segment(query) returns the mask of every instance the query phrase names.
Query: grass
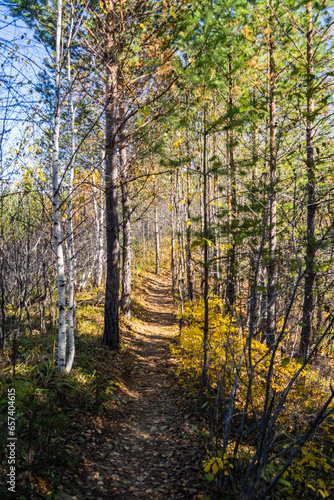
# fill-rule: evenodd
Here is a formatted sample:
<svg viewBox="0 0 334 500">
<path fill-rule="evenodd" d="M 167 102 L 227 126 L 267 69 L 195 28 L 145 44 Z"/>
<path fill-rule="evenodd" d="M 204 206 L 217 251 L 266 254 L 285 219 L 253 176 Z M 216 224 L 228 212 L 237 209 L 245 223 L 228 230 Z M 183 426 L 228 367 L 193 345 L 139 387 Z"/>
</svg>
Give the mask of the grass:
<svg viewBox="0 0 334 500">
<path fill-rule="evenodd" d="M 132 294 L 132 318 L 131 323 L 121 316 L 120 320 L 121 342 L 118 351 L 113 351 L 102 345 L 104 317 L 104 290 L 90 287 L 76 294 L 76 323 L 75 338 L 76 350 L 74 366 L 70 374 L 60 374 L 57 369 L 57 341 L 56 322 L 52 316 L 52 307 L 48 308 L 49 312 L 45 318 L 45 331 L 41 331 L 40 313 L 37 306 L 31 306 L 29 312 L 30 318 L 25 325 L 23 320 L 20 334 L 17 340 L 15 362 L 15 375 L 13 369 L 12 345 L 8 344 L 2 355 L 2 369 L 0 381 L 0 498 L 6 500 L 9 496 L 6 481 L 6 475 L 8 471 L 8 449 L 6 448 L 8 435 L 8 389 L 15 389 L 16 445 L 16 487 L 17 497 L 22 499 L 39 498 L 57 499 L 61 497 L 63 470 L 77 470 L 82 460 L 78 448 L 69 444 L 68 436 L 74 436 L 78 431 L 78 427 L 84 429 L 85 421 L 107 414 L 117 405 L 121 404 L 121 392 L 119 385 L 123 375 L 127 373 L 132 362 L 128 346 L 131 342 L 131 324 L 145 319 L 146 313 L 142 298 L 145 294 L 145 278 L 147 270 L 154 270 L 146 263 L 142 269 L 137 268 L 137 276 L 133 279 Z M 78 434 L 78 443 L 83 438 Z"/>
<path fill-rule="evenodd" d="M 56 340 L 51 317 L 46 317 L 46 333 L 38 331 L 37 309 L 34 323 L 34 312 L 30 312 L 34 335 L 26 336 L 25 329 L 17 341 L 15 375 L 13 374 L 11 345 L 3 352 L 3 368 L 0 381 L 0 486 L 0 497 L 4 499 L 9 498 L 6 481 L 8 462 L 8 451 L 6 447 L 8 434 L 7 422 L 8 410 L 8 389 L 15 388 L 15 417 L 19 418 L 16 423 L 15 435 L 17 439 L 16 446 L 17 493 L 19 498 L 27 499 L 32 497 L 32 492 L 40 498 L 60 498 L 61 490 L 61 471 L 79 467 L 81 458 L 76 449 L 67 446 L 66 436 L 74 431 L 73 423 L 84 415 L 93 417 L 108 412 L 116 405 L 121 404 L 118 388 L 118 381 L 127 369 L 128 359 L 126 339 L 121 343 L 119 351 L 114 352 L 102 345 L 104 304 L 103 290 L 89 289 L 77 295 L 76 353 L 74 366 L 70 374 L 59 374 L 56 365 Z M 142 318 L 144 314 L 144 307 L 136 295 L 133 301 L 133 318 Z M 121 316 L 120 324 L 121 332 L 125 336 L 131 325 Z M 139 295 L 143 292 L 142 283 L 137 279 L 138 284 L 135 289 Z M 33 418 L 30 425 L 30 414 Z"/>
</svg>

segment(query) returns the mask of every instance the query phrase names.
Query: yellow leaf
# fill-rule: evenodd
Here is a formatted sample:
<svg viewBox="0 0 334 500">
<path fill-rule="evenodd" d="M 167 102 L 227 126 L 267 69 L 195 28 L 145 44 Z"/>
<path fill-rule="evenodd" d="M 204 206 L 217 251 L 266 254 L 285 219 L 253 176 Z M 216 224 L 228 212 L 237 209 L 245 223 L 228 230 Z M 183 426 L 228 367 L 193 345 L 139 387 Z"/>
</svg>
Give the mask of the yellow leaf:
<svg viewBox="0 0 334 500">
<path fill-rule="evenodd" d="M 210 462 L 207 462 L 204 467 L 204 471 L 207 472 L 209 472 L 210 468 Z"/>
</svg>

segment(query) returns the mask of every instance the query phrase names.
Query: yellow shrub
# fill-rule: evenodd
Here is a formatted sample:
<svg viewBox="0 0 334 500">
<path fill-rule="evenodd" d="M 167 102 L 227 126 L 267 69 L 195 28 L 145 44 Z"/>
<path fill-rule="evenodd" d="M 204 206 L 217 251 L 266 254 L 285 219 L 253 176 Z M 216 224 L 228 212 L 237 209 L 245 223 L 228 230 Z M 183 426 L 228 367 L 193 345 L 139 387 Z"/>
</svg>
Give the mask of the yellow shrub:
<svg viewBox="0 0 334 500">
<path fill-rule="evenodd" d="M 209 300 L 209 336 L 210 358 L 209 378 L 212 386 L 221 383 L 227 394 L 233 383 L 240 360 L 243 355 L 237 394 L 237 402 L 243 404 L 250 379 L 252 383 L 252 399 L 253 409 L 258 410 L 262 408 L 266 391 L 268 374 L 271 362 L 272 352 L 267 346 L 258 340 L 252 339 L 250 345 L 245 348 L 248 337 L 248 331 L 241 332 L 232 315 L 225 311 L 223 301 L 215 296 Z M 192 379 L 193 381 L 200 379 L 203 353 L 203 327 L 204 307 L 203 300 L 195 304 L 186 303 L 184 311 L 184 318 L 188 324 L 182 331 L 180 339 L 180 348 L 174 348 L 174 352 L 182 352 L 180 368 L 178 373 L 183 383 Z M 309 367 L 305 367 L 292 388 L 285 404 L 285 409 L 298 411 L 302 408 L 316 408 L 323 402 L 327 392 L 326 388 L 320 386 Z M 274 355 L 272 377 L 270 383 L 271 395 L 280 396 L 296 372 L 301 368 L 303 361 L 292 358 L 283 358 L 279 348 Z"/>
<path fill-rule="evenodd" d="M 293 377 L 303 366 L 302 371 L 290 389 L 280 414 L 277 424 L 286 438 L 293 437 L 298 430 L 299 425 L 305 426 L 308 420 L 328 397 L 329 388 L 327 383 L 320 383 L 316 368 L 307 365 L 303 368 L 304 359 L 284 358 L 279 348 L 275 352 L 257 339 L 248 340 L 248 331 L 241 331 L 232 315 L 226 311 L 222 300 L 213 296 L 209 301 L 209 338 L 210 358 L 209 379 L 213 391 L 219 384 L 227 399 L 234 381 L 239 363 L 241 367 L 237 386 L 235 415 L 243 410 L 249 384 L 251 384 L 251 404 L 249 409 L 260 418 L 268 388 L 270 397 L 277 403 Z M 330 442 L 322 452 L 319 443 L 315 444 L 316 436 L 304 447 L 302 456 L 295 459 L 280 481 L 284 485 L 290 485 L 284 494 L 284 498 L 291 498 L 303 491 L 308 491 L 318 498 L 325 498 L 334 488 L 333 474 L 327 474 L 334 471 L 333 463 L 328 459 L 328 450 L 334 447 L 334 427 L 327 432 L 327 424 L 320 427 L 318 434 L 324 434 Z M 201 300 L 195 304 L 185 303 L 183 320 L 185 325 L 181 333 L 179 346 L 171 349 L 179 358 L 179 382 L 198 395 L 203 359 L 203 335 L 204 304 Z M 204 462 L 204 469 L 211 481 L 220 472 L 227 474 L 227 457 L 215 456 Z M 264 474 L 264 479 L 269 480 L 281 466 L 272 464 Z M 268 384 L 268 373 L 272 362 L 272 376 Z M 250 452 L 252 446 L 245 443 Z M 242 450 L 242 442 L 239 450 Z"/>
</svg>

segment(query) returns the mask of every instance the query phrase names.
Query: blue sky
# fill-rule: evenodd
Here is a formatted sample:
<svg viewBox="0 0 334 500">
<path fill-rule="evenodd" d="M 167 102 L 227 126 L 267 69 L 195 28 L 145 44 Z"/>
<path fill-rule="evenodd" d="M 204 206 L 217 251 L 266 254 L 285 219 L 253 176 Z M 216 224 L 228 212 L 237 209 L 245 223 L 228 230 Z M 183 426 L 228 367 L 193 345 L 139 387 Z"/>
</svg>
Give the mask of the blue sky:
<svg viewBox="0 0 334 500">
<path fill-rule="evenodd" d="M 10 14 L 8 8 L 0 4 L 0 117 L 1 161 L 4 172 L 7 176 L 12 176 L 14 165 L 19 157 L 13 151 L 25 149 L 21 141 L 32 140 L 37 125 L 32 118 L 31 112 L 43 111 L 41 99 L 34 89 L 39 80 L 38 74 L 44 66 L 43 61 L 48 55 L 44 47 L 33 38 L 33 31 L 21 20 L 13 18 Z M 29 135 L 27 136 L 27 125 L 31 127 Z"/>
</svg>

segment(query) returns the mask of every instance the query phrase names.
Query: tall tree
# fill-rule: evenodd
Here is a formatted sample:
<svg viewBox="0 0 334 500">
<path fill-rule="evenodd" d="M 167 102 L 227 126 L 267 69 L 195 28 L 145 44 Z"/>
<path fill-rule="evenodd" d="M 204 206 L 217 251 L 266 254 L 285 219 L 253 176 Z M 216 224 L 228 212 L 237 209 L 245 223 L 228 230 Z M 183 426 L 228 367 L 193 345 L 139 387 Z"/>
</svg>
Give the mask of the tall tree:
<svg viewBox="0 0 334 500">
<path fill-rule="evenodd" d="M 276 185 L 276 122 L 276 79 L 275 56 L 275 9 L 274 0 L 270 0 L 269 10 L 268 35 L 268 91 L 269 113 L 269 177 L 270 181 L 269 204 L 269 256 L 268 273 L 267 296 L 267 313 L 266 340 L 269 345 L 274 344 L 276 332 L 276 260 L 277 234 L 277 208 Z"/>
<path fill-rule="evenodd" d="M 307 267 L 305 273 L 305 283 L 303 309 L 303 323 L 300 342 L 299 352 L 301 356 L 307 355 L 309 347 L 313 317 L 313 291 L 315 279 L 314 255 L 316 244 L 315 234 L 316 218 L 316 181 L 314 151 L 314 112 L 315 108 L 314 97 L 314 31 L 313 24 L 312 3 L 310 0 L 306 5 L 306 11 L 308 22 L 306 37 L 307 46 L 306 77 L 307 86 L 306 91 L 307 108 L 306 125 L 306 142 L 307 186 L 307 237 L 305 262 Z"/>
<path fill-rule="evenodd" d="M 66 361 L 66 328 L 65 269 L 60 211 L 59 174 L 59 146 L 60 124 L 60 90 L 61 84 L 60 80 L 61 72 L 61 45 L 62 23 L 62 0 L 57 0 L 56 50 L 55 69 L 56 73 L 55 80 L 54 115 L 53 138 L 52 169 L 53 175 L 52 179 L 53 193 L 53 217 L 54 231 L 55 247 L 57 267 L 58 295 L 58 310 L 59 314 L 58 335 L 58 367 L 61 372 L 65 371 Z"/>
<path fill-rule="evenodd" d="M 106 159 L 105 182 L 106 212 L 107 269 L 105 301 L 105 318 L 103 343 L 112 348 L 117 348 L 119 341 L 119 291 L 120 279 L 119 274 L 120 270 L 119 255 L 119 228 L 118 205 L 118 168 L 117 145 L 117 96 L 117 78 L 118 70 L 116 41 L 118 17 L 115 11 L 115 1 L 107 0 L 105 3 L 106 13 L 104 26 L 105 30 L 105 42 L 104 61 L 106 76 L 106 104 L 105 111 Z"/>
<path fill-rule="evenodd" d="M 126 318 L 130 320 L 131 314 L 131 219 L 130 193 L 129 186 L 129 167 L 127 159 L 127 153 L 125 135 L 125 126 L 123 124 L 125 120 L 124 94 L 120 96 L 119 114 L 120 112 L 120 131 L 119 135 L 120 151 L 120 170 L 122 197 L 122 206 L 123 220 L 122 224 L 123 236 L 123 246 L 122 253 L 123 257 L 122 262 L 122 284 L 121 309 Z"/>
<path fill-rule="evenodd" d="M 160 241 L 159 226 L 158 203 L 157 180 L 155 175 L 154 177 L 154 225 L 155 231 L 154 229 L 155 237 L 155 272 L 158 277 L 160 274 Z"/>
<path fill-rule="evenodd" d="M 75 266 L 73 228 L 72 202 L 75 161 L 76 148 L 75 143 L 75 112 L 72 95 L 72 86 L 73 84 L 71 74 L 70 39 L 67 49 L 68 61 L 67 59 L 68 68 L 68 74 L 69 94 L 71 121 L 71 157 L 69 171 L 69 184 L 68 189 L 69 191 L 67 205 L 67 240 L 68 266 L 68 293 L 69 297 L 68 310 L 69 330 L 68 334 L 69 340 L 69 350 L 68 359 L 66 365 L 66 371 L 70 372 L 73 364 L 75 353 L 74 328 L 75 326 L 75 296 L 74 292 L 75 274 Z"/>
<path fill-rule="evenodd" d="M 229 121 L 226 134 L 227 162 L 227 171 L 228 175 L 227 184 L 227 198 L 229 226 L 229 239 L 230 237 L 228 256 L 227 281 L 226 292 L 226 307 L 231 310 L 234 307 L 236 299 L 236 268 L 237 264 L 236 259 L 236 244 L 235 237 L 236 215 L 236 182 L 235 159 L 235 136 L 233 128 L 233 109 L 234 105 L 233 100 L 233 87 L 232 64 L 232 56 L 229 48 L 227 56 L 227 70 L 228 92 L 227 102 L 229 117 Z"/>
</svg>

